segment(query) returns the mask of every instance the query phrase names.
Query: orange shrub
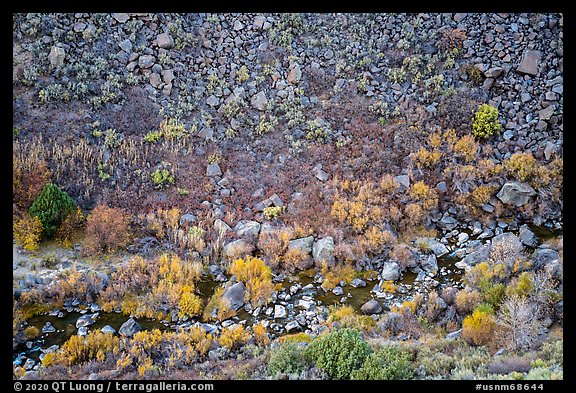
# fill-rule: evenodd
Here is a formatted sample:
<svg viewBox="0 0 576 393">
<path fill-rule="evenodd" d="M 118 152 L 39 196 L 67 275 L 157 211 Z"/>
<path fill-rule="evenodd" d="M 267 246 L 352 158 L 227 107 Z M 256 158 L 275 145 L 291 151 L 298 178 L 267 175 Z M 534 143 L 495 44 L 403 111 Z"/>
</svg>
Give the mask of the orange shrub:
<svg viewBox="0 0 576 393">
<path fill-rule="evenodd" d="M 456 306 L 460 314 L 464 315 L 468 314 L 481 302 L 482 298 L 480 292 L 474 290 L 470 291 L 462 290 L 457 293 L 455 298 Z"/>
<path fill-rule="evenodd" d="M 13 154 L 13 202 L 19 207 L 27 210 L 45 186 L 50 180 L 52 174 L 45 161 L 41 159 L 35 154 Z"/>
<path fill-rule="evenodd" d="M 131 238 L 129 224 L 130 217 L 123 209 L 111 208 L 101 204 L 95 207 L 87 219 L 86 226 L 86 248 L 89 253 L 114 252 L 119 248 L 128 244 Z"/>
<path fill-rule="evenodd" d="M 463 158 L 465 162 L 469 162 L 473 160 L 478 150 L 478 145 L 475 140 L 473 135 L 467 134 L 460 138 L 454 145 L 453 150 L 456 155 Z"/>
<path fill-rule="evenodd" d="M 66 218 L 58 228 L 56 232 L 57 238 L 62 242 L 65 247 L 70 247 L 74 236 L 77 231 L 81 229 L 85 221 L 85 217 L 79 207 L 69 213 Z"/>
<path fill-rule="evenodd" d="M 270 343 L 270 339 L 266 328 L 262 323 L 263 322 L 259 322 L 259 323 L 252 326 L 254 336 L 255 340 L 258 345 L 266 346 Z"/>
</svg>

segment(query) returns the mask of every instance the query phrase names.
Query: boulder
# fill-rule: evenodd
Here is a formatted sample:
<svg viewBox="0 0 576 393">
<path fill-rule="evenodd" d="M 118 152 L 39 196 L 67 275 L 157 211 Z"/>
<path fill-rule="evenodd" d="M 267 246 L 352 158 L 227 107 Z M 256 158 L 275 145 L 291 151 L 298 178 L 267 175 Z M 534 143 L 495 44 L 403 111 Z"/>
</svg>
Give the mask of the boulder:
<svg viewBox="0 0 576 393">
<path fill-rule="evenodd" d="M 460 329 L 453 332 L 448 333 L 445 338 L 446 340 L 451 341 L 460 338 L 462 334 L 462 329 Z"/>
<path fill-rule="evenodd" d="M 126 322 L 122 324 L 119 330 L 119 334 L 126 337 L 131 337 L 135 334 L 141 330 L 141 326 L 131 317 Z"/>
<path fill-rule="evenodd" d="M 559 253 L 553 249 L 543 248 L 537 248 L 533 253 L 531 257 L 533 264 L 535 269 L 539 269 L 551 264 L 555 261 L 559 260 Z"/>
<path fill-rule="evenodd" d="M 138 58 L 138 66 L 143 69 L 147 69 L 152 67 L 154 65 L 155 61 L 156 60 L 154 56 L 150 55 L 143 55 Z"/>
<path fill-rule="evenodd" d="M 514 233 L 510 232 L 505 232 L 500 234 L 493 237 L 491 241 L 492 247 L 490 248 L 499 247 L 506 247 L 506 249 L 511 251 L 515 249 L 518 253 L 522 251 L 522 244 L 519 238 Z"/>
<path fill-rule="evenodd" d="M 289 332 L 293 330 L 298 329 L 300 328 L 300 324 L 296 321 L 291 321 L 285 325 L 286 331 Z"/>
<path fill-rule="evenodd" d="M 172 48 L 174 45 L 174 41 L 171 35 L 167 32 L 163 33 L 162 33 L 157 36 L 156 41 L 157 45 L 161 48 L 168 49 Z"/>
<path fill-rule="evenodd" d="M 229 307 L 235 311 L 239 309 L 244 305 L 245 301 L 245 295 L 246 289 L 245 285 L 241 282 L 237 282 L 227 288 L 224 292 L 222 296 L 222 301 Z"/>
<path fill-rule="evenodd" d="M 354 278 L 350 284 L 352 287 L 356 288 L 361 287 L 365 287 L 367 283 L 359 278 Z"/>
<path fill-rule="evenodd" d="M 206 175 L 210 177 L 217 176 L 221 176 L 222 174 L 222 172 L 218 163 L 215 163 L 207 165 Z"/>
<path fill-rule="evenodd" d="M 432 238 L 419 237 L 415 240 L 415 244 L 421 247 L 421 248 L 431 250 L 437 257 L 441 257 L 449 252 L 448 248 L 442 243 L 436 239 Z"/>
<path fill-rule="evenodd" d="M 393 281 L 397 280 L 400 276 L 400 268 L 398 264 L 393 261 L 389 261 L 384 263 L 381 274 L 381 278 L 384 280 L 389 281 Z"/>
<path fill-rule="evenodd" d="M 287 250 L 299 249 L 300 250 L 304 253 L 309 255 L 312 251 L 312 246 L 314 241 L 314 237 L 312 236 L 307 236 L 309 237 L 300 238 L 292 240 L 288 242 Z"/>
<path fill-rule="evenodd" d="M 238 222 L 234 229 L 238 237 L 244 237 L 246 236 L 257 237 L 259 233 L 261 228 L 261 224 L 256 221 L 245 220 L 241 220 L 243 221 Z"/>
<path fill-rule="evenodd" d="M 64 49 L 59 47 L 53 46 L 50 51 L 49 56 L 48 54 L 48 59 L 52 67 L 59 67 L 63 65 L 64 63 L 65 55 L 65 51 Z"/>
<path fill-rule="evenodd" d="M 80 336 L 86 336 L 88 333 L 88 328 L 87 326 L 83 326 L 79 328 L 78 327 L 77 335 Z"/>
<path fill-rule="evenodd" d="M 276 304 L 274 307 L 274 318 L 285 318 L 287 314 L 286 308 L 282 305 L 280 305 Z"/>
<path fill-rule="evenodd" d="M 231 230 L 230 226 L 220 219 L 216 219 L 214 222 L 213 227 L 217 232 L 226 234 L 227 232 Z"/>
<path fill-rule="evenodd" d="M 76 328 L 85 327 L 89 326 L 95 323 L 93 314 L 87 314 L 80 316 L 76 322 Z"/>
<path fill-rule="evenodd" d="M 410 177 L 407 175 L 398 175 L 400 176 L 396 176 L 395 179 L 400 185 L 402 189 L 407 189 L 410 185 Z"/>
<path fill-rule="evenodd" d="M 336 288 L 333 288 L 332 292 L 334 295 L 339 296 L 343 295 L 344 292 L 342 287 L 338 286 L 334 287 Z"/>
<path fill-rule="evenodd" d="M 130 17 L 128 13 L 112 13 L 112 17 L 118 22 L 121 23 L 125 23 Z"/>
<path fill-rule="evenodd" d="M 456 266 L 461 268 L 465 268 L 467 266 L 473 266 L 481 262 L 487 261 L 490 255 L 491 245 L 481 245 L 474 251 L 469 254 L 459 262 Z"/>
<path fill-rule="evenodd" d="M 529 184 L 514 181 L 505 183 L 501 190 L 498 192 L 497 196 L 503 203 L 508 204 L 512 204 L 518 207 L 520 207 L 526 204 L 532 196 L 536 195 L 535 191 Z"/>
<path fill-rule="evenodd" d="M 367 315 L 378 314 L 382 312 L 382 307 L 377 300 L 373 299 L 372 299 L 367 302 L 361 306 L 361 311 L 365 314 Z"/>
<path fill-rule="evenodd" d="M 291 65 L 287 78 L 287 81 L 292 84 L 298 84 L 302 76 L 302 72 L 299 64 L 295 63 L 295 64 Z"/>
<path fill-rule="evenodd" d="M 179 219 L 179 225 L 182 226 L 187 226 L 192 225 L 197 221 L 197 217 L 194 215 L 190 213 L 185 213 L 187 214 L 183 214 Z"/>
<path fill-rule="evenodd" d="M 312 251 L 313 257 L 315 262 L 319 265 L 323 262 L 328 262 L 326 263 L 331 264 L 334 262 L 334 258 L 333 254 L 334 250 L 334 242 L 331 236 L 326 237 L 318 240 L 313 244 Z"/>
<path fill-rule="evenodd" d="M 252 107 L 261 111 L 265 110 L 266 105 L 268 101 L 266 95 L 264 91 L 260 91 L 255 95 L 251 98 L 251 103 Z"/>
<path fill-rule="evenodd" d="M 438 267 L 437 260 L 435 254 L 430 254 L 421 264 L 422 269 L 433 274 L 434 275 L 436 275 L 438 271 Z"/>
<path fill-rule="evenodd" d="M 101 330 L 103 333 L 108 334 L 115 334 L 116 332 L 116 330 L 109 325 L 105 325 Z"/>
<path fill-rule="evenodd" d="M 43 332 L 41 333 L 52 333 L 56 331 L 55 327 L 48 321 L 43 327 L 41 331 Z"/>
<path fill-rule="evenodd" d="M 243 254 L 251 254 L 255 250 L 255 246 L 250 242 L 243 239 L 239 239 L 226 244 L 222 250 L 222 255 L 224 258 L 231 259 L 239 256 Z"/>
<path fill-rule="evenodd" d="M 538 244 L 538 240 L 536 236 L 529 228 L 526 224 L 523 224 L 519 229 L 519 238 L 522 244 L 529 247 L 535 248 Z"/>
<path fill-rule="evenodd" d="M 541 55 L 540 51 L 534 50 L 528 50 L 524 52 L 524 53 L 520 64 L 516 70 L 520 73 L 536 76 L 538 75 L 539 63 L 540 63 Z"/>
</svg>

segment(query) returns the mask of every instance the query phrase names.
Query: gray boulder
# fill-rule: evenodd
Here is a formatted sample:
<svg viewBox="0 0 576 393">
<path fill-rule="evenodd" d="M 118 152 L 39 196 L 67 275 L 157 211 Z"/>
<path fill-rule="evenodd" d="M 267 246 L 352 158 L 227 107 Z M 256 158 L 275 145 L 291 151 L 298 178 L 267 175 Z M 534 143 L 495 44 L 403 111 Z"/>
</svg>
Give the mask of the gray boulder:
<svg viewBox="0 0 576 393">
<path fill-rule="evenodd" d="M 463 266 L 462 269 L 466 266 L 473 266 L 481 262 L 487 261 L 490 255 L 491 245 L 482 245 L 474 251 L 469 254 L 459 262 L 460 265 L 457 264 L 458 267 Z"/>
<path fill-rule="evenodd" d="M 462 329 L 460 329 L 453 332 L 448 333 L 445 338 L 446 340 L 451 341 L 460 338 L 462 334 Z"/>
<path fill-rule="evenodd" d="M 307 236 L 309 237 L 300 238 L 289 241 L 288 244 L 287 249 L 290 250 L 298 249 L 302 251 L 302 252 L 306 254 L 310 254 L 312 251 L 312 246 L 314 241 L 314 237 L 312 236 Z"/>
<path fill-rule="evenodd" d="M 551 264 L 555 261 L 559 260 L 559 253 L 553 249 L 543 248 L 537 248 L 533 253 L 531 257 L 533 264 L 535 269 L 539 269 Z"/>
<path fill-rule="evenodd" d="M 219 176 L 223 175 L 222 174 L 222 172 L 218 163 L 212 163 L 214 164 L 210 164 L 207 166 L 206 175 L 210 177 Z"/>
<path fill-rule="evenodd" d="M 359 278 L 354 278 L 350 284 L 352 287 L 356 288 L 361 287 L 365 287 L 367 283 Z"/>
<path fill-rule="evenodd" d="M 261 224 L 256 221 L 243 220 L 238 222 L 234 229 L 238 237 L 251 236 L 257 237 L 259 233 L 261 228 Z"/>
<path fill-rule="evenodd" d="M 245 285 L 241 282 L 237 282 L 227 288 L 224 292 L 222 296 L 222 301 L 229 307 L 235 311 L 239 309 L 244 305 L 245 301 L 245 295 L 246 289 Z"/>
<path fill-rule="evenodd" d="M 52 333 L 56 331 L 55 327 L 48 321 L 43 327 L 42 329 L 42 333 Z"/>
<path fill-rule="evenodd" d="M 327 237 L 320 239 L 313 244 L 312 251 L 313 256 L 314 260 L 318 265 L 325 261 L 329 264 L 331 264 L 334 262 L 334 258 L 333 254 L 334 250 L 334 242 L 332 236 L 327 236 Z"/>
<path fill-rule="evenodd" d="M 365 314 L 367 315 L 378 314 L 382 312 L 382 307 L 377 300 L 373 299 L 372 299 L 367 302 L 361 306 L 361 311 Z"/>
<path fill-rule="evenodd" d="M 529 184 L 513 181 L 505 183 L 501 190 L 500 190 L 496 196 L 505 204 L 511 204 L 520 207 L 524 205 L 529 201 L 531 197 L 536 195 L 535 191 Z"/>
<path fill-rule="evenodd" d="M 529 247 L 535 248 L 538 244 L 538 240 L 535 234 L 530 230 L 526 224 L 523 224 L 519 229 L 519 237 L 522 244 Z"/>
<path fill-rule="evenodd" d="M 276 304 L 274 307 L 274 318 L 285 318 L 287 314 L 286 308 L 282 305 L 280 305 Z"/>
<path fill-rule="evenodd" d="M 260 91 L 255 95 L 251 98 L 251 104 L 254 108 L 259 110 L 261 111 L 265 110 L 266 105 L 268 101 L 266 95 L 264 91 Z"/>
<path fill-rule="evenodd" d="M 115 334 L 116 332 L 116 330 L 109 325 L 105 325 L 101 330 L 103 333 L 108 334 Z"/>
<path fill-rule="evenodd" d="M 65 51 L 64 49 L 59 47 L 53 46 L 50 51 L 49 56 L 48 54 L 48 59 L 52 67 L 59 67 L 63 65 L 64 63 L 65 55 Z"/>
<path fill-rule="evenodd" d="M 437 260 L 435 254 L 430 254 L 421 264 L 422 269 L 433 274 L 434 275 L 436 275 L 438 271 L 438 267 Z"/>
<path fill-rule="evenodd" d="M 537 76 L 538 74 L 539 65 L 541 57 L 541 53 L 536 50 L 528 50 L 524 52 L 520 65 L 516 70 L 520 73 L 526 74 L 534 76 Z"/>
<path fill-rule="evenodd" d="M 431 250 L 437 257 L 441 257 L 449 252 L 448 248 L 441 242 L 433 238 L 420 237 L 415 240 L 415 244 L 420 246 L 422 248 Z"/>
<path fill-rule="evenodd" d="M 393 261 L 389 261 L 384 263 L 381 274 L 381 278 L 384 280 L 389 281 L 393 281 L 397 280 L 400 276 L 400 268 L 398 264 Z"/>
<path fill-rule="evenodd" d="M 131 317 L 126 322 L 122 324 L 119 330 L 119 334 L 126 337 L 131 337 L 135 334 L 141 330 L 141 326 Z"/>
<path fill-rule="evenodd" d="M 239 239 L 226 244 L 222 249 L 222 256 L 225 258 L 230 259 L 241 256 L 243 253 L 244 255 L 251 254 L 255 250 L 255 246 L 250 242 L 243 239 Z"/>
<path fill-rule="evenodd" d="M 172 48 L 174 44 L 174 40 L 170 34 L 166 32 L 167 33 L 162 33 L 157 36 L 156 41 L 157 45 L 161 48 L 167 49 Z"/>
<path fill-rule="evenodd" d="M 76 322 L 76 328 L 86 327 L 91 325 L 95 323 L 93 314 L 85 314 L 78 318 Z"/>
</svg>

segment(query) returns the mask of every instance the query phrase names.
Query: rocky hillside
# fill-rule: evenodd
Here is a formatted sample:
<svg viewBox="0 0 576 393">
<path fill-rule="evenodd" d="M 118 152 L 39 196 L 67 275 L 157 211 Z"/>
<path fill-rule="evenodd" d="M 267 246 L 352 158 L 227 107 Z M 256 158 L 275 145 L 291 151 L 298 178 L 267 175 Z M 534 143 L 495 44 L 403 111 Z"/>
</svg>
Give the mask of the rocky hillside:
<svg viewBox="0 0 576 393">
<path fill-rule="evenodd" d="M 554 13 L 338 14 L 13 14 L 13 201 L 15 250 L 14 267 L 14 319 L 15 377 L 58 378 L 62 365 L 75 366 L 79 375 L 95 373 L 85 362 L 101 362 L 106 371 L 116 364 L 114 377 L 154 377 L 159 369 L 218 378 L 231 370 L 210 374 L 210 365 L 252 359 L 247 378 L 277 377 L 279 373 L 304 378 L 400 379 L 404 378 L 517 377 L 530 375 L 530 361 L 543 360 L 532 368 L 549 379 L 561 377 L 561 364 L 547 353 L 561 337 L 562 316 L 563 142 L 563 15 Z M 97 359 L 70 359 L 63 342 L 48 352 L 51 331 L 44 332 L 46 314 L 59 319 L 89 310 L 112 315 L 114 311 L 128 318 L 152 318 L 172 330 L 154 337 L 129 335 L 89 336 L 91 343 L 110 355 Z M 407 369 L 393 374 L 371 371 L 364 358 L 343 375 L 321 367 L 320 340 L 333 333 L 336 340 L 370 340 L 371 362 L 393 355 L 377 351 L 378 344 L 403 341 Z M 456 352 L 465 357 L 479 349 L 507 357 L 494 367 L 487 356 L 468 369 L 424 365 L 425 351 Z M 510 327 L 496 323 L 518 308 L 536 316 L 522 333 L 527 339 L 509 345 Z M 166 353 L 147 353 L 147 341 L 192 348 L 186 357 L 168 362 Z M 300 347 L 273 351 L 282 336 L 307 335 Z M 66 343 L 88 334 L 90 324 L 76 323 L 66 335 Z M 421 336 L 448 346 L 455 340 L 462 348 L 419 348 Z M 28 343 L 42 347 L 42 360 L 21 349 Z M 339 337 L 342 326 L 363 332 L 360 337 Z M 262 362 L 276 357 L 281 366 L 263 370 Z M 267 350 L 263 356 L 248 355 L 250 344 Z M 129 358 L 112 355 L 111 347 L 126 348 Z M 182 329 L 194 333 L 194 339 L 177 336 Z M 301 366 L 285 366 L 283 356 Z M 512 356 L 524 357 L 520 368 Z"/>
</svg>

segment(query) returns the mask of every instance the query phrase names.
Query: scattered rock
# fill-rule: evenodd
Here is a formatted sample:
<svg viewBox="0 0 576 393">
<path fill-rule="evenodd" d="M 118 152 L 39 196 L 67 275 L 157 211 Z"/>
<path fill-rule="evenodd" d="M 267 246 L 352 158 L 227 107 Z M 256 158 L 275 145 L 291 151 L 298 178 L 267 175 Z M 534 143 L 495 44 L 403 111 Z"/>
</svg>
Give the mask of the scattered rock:
<svg viewBox="0 0 576 393">
<path fill-rule="evenodd" d="M 137 322 L 131 317 L 126 322 L 122 324 L 119 330 L 119 334 L 126 337 L 131 337 L 142 329 L 139 323 Z"/>
<path fill-rule="evenodd" d="M 519 229 L 519 238 L 523 245 L 534 248 L 538 246 L 538 240 L 535 234 L 530 230 L 526 224 L 523 224 Z"/>
<path fill-rule="evenodd" d="M 116 330 L 109 325 L 105 325 L 101 330 L 103 333 L 108 334 L 115 334 L 116 332 Z"/>
<path fill-rule="evenodd" d="M 245 220 L 241 220 L 243 221 L 238 222 L 234 229 L 238 237 L 243 237 L 247 236 L 252 237 L 257 237 L 259 233 L 261 228 L 261 224 L 256 221 Z"/>
<path fill-rule="evenodd" d="M 343 295 L 344 292 L 342 287 L 338 286 L 334 287 L 336 288 L 333 288 L 332 292 L 334 295 L 339 296 Z"/>
<path fill-rule="evenodd" d="M 541 55 L 540 51 L 534 50 L 528 50 L 524 52 L 521 63 L 517 69 L 517 71 L 524 74 L 528 74 L 534 76 L 538 75 L 539 66 Z"/>
<path fill-rule="evenodd" d="M 274 319 L 281 318 L 285 318 L 287 314 L 286 308 L 282 305 L 280 305 L 276 304 L 274 307 Z"/>
<path fill-rule="evenodd" d="M 289 332 L 300 328 L 300 324 L 296 321 L 291 321 L 285 325 L 286 331 Z"/>
<path fill-rule="evenodd" d="M 498 192 L 497 196 L 503 203 L 508 204 L 512 204 L 518 207 L 525 205 L 529 201 L 532 196 L 536 195 L 535 191 L 529 184 L 513 181 L 505 183 L 501 190 Z"/>
<path fill-rule="evenodd" d="M 367 302 L 361 306 L 361 311 L 365 314 L 367 315 L 378 314 L 382 312 L 382 307 L 377 300 L 373 299 L 372 299 Z"/>
<path fill-rule="evenodd" d="M 359 278 L 354 278 L 350 284 L 352 287 L 356 288 L 361 287 L 365 287 L 367 283 Z"/>
<path fill-rule="evenodd" d="M 237 282 L 227 288 L 224 292 L 222 296 L 222 301 L 226 304 L 232 309 L 236 311 L 244 305 L 245 301 L 245 293 L 246 289 L 245 285 L 241 282 Z"/>
<path fill-rule="evenodd" d="M 53 46 L 48 56 L 48 59 L 52 67 L 60 67 L 64 64 L 65 56 L 65 51 L 62 47 Z"/>
<path fill-rule="evenodd" d="M 400 276 L 400 268 L 399 266 L 396 262 L 390 261 L 384 263 L 381 274 L 381 278 L 384 280 L 389 281 L 393 281 L 397 280 Z"/>
<path fill-rule="evenodd" d="M 334 249 L 334 242 L 332 236 L 328 236 L 318 240 L 313 244 L 312 252 L 315 263 L 319 266 L 322 262 L 326 262 L 331 265 L 334 261 L 334 257 L 333 255 Z"/>
</svg>

